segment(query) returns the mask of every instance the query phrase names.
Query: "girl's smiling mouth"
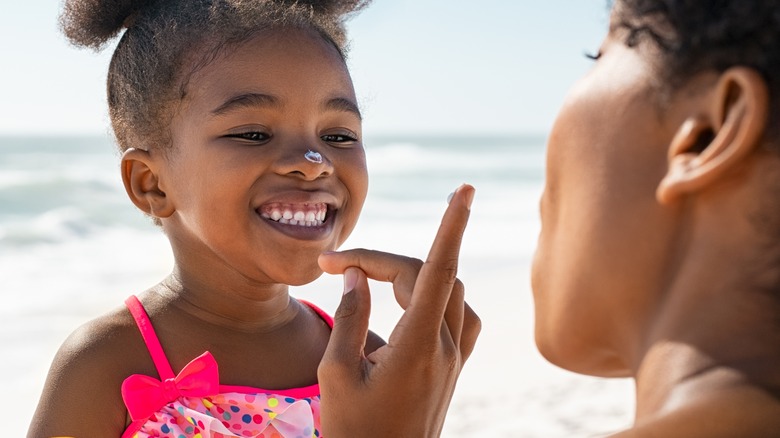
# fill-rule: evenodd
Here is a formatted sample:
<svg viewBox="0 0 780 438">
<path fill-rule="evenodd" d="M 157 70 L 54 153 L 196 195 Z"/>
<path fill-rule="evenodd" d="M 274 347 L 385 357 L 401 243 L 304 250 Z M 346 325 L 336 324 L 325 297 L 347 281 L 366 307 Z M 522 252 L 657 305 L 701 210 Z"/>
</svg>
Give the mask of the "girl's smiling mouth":
<svg viewBox="0 0 780 438">
<path fill-rule="evenodd" d="M 256 207 L 255 211 L 263 223 L 276 231 L 300 241 L 319 241 L 330 237 L 336 226 L 339 208 L 335 206 L 341 204 L 338 197 L 325 191 L 308 192 L 297 190 L 283 190 L 278 192 L 271 198 L 267 198 Z"/>
<path fill-rule="evenodd" d="M 324 203 L 311 203 L 296 204 L 275 202 L 267 204 L 261 206 L 258 210 L 261 216 L 271 221 L 287 225 L 306 227 L 322 227 L 328 217 L 328 205 Z"/>
</svg>

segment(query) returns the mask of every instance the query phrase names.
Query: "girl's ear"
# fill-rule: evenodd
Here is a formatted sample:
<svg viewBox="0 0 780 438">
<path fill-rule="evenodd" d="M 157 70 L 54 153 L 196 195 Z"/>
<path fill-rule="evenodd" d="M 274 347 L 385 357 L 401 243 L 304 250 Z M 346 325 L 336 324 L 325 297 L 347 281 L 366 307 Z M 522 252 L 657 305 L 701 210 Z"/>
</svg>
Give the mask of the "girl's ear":
<svg viewBox="0 0 780 438">
<path fill-rule="evenodd" d="M 161 187 L 158 172 L 158 164 L 148 151 L 131 148 L 122 154 L 121 167 L 122 178 L 127 193 L 134 204 L 147 214 L 157 219 L 165 218 L 171 216 L 175 210 L 174 206 Z"/>
<path fill-rule="evenodd" d="M 769 112 L 768 89 L 764 78 L 753 69 L 734 66 L 721 74 L 712 92 L 712 96 L 699 116 L 689 118 L 680 127 L 669 146 L 668 171 L 656 190 L 656 199 L 663 204 L 667 204 L 704 189 L 743 162 L 760 143 L 763 137 Z"/>
</svg>

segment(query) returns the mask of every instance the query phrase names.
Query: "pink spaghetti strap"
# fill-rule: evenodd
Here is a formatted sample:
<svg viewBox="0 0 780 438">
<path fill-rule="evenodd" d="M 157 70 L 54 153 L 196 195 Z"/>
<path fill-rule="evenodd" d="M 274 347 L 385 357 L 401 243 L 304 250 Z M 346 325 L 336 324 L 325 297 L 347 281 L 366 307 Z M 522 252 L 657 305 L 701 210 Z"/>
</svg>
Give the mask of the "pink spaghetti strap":
<svg viewBox="0 0 780 438">
<path fill-rule="evenodd" d="M 137 325 L 162 381 L 176 377 L 167 359 L 149 318 L 141 302 L 135 295 L 131 295 L 125 302 Z"/>
<path fill-rule="evenodd" d="M 334 322 L 333 318 L 323 310 L 309 301 L 299 299 L 297 300 L 309 307 L 322 318 L 331 329 L 333 328 Z"/>
</svg>

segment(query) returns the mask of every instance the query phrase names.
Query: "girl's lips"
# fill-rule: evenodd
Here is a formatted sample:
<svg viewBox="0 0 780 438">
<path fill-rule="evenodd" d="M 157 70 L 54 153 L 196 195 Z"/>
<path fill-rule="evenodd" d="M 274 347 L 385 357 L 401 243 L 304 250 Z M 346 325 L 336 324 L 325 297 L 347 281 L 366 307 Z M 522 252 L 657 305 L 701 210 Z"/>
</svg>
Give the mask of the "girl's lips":
<svg viewBox="0 0 780 438">
<path fill-rule="evenodd" d="M 275 203 L 263 204 L 258 210 L 261 216 L 272 221 L 287 225 L 307 227 L 320 227 L 327 219 L 328 205 L 324 203 L 308 203 L 298 204 L 273 202 Z"/>
<path fill-rule="evenodd" d="M 301 204 L 283 203 L 274 202 L 263 205 L 256 210 L 263 221 L 274 229 L 289 237 L 299 240 L 307 240 L 312 241 L 326 239 L 333 229 L 334 219 L 337 212 L 324 203 Z"/>
</svg>

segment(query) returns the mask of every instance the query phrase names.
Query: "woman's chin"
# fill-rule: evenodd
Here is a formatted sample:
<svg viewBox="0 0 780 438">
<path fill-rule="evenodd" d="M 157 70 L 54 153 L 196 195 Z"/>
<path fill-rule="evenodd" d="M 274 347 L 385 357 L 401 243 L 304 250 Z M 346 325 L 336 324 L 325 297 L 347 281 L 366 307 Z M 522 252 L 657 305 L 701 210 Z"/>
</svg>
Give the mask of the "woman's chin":
<svg viewBox="0 0 780 438">
<path fill-rule="evenodd" d="M 538 351 L 550 363 L 565 370 L 580 374 L 598 377 L 632 377 L 632 372 L 623 359 L 613 351 L 589 345 L 583 342 L 572 342 L 573 336 L 569 336 L 564 339 L 549 336 L 549 331 L 541 328 L 537 322 L 535 333 L 535 340 Z"/>
</svg>

